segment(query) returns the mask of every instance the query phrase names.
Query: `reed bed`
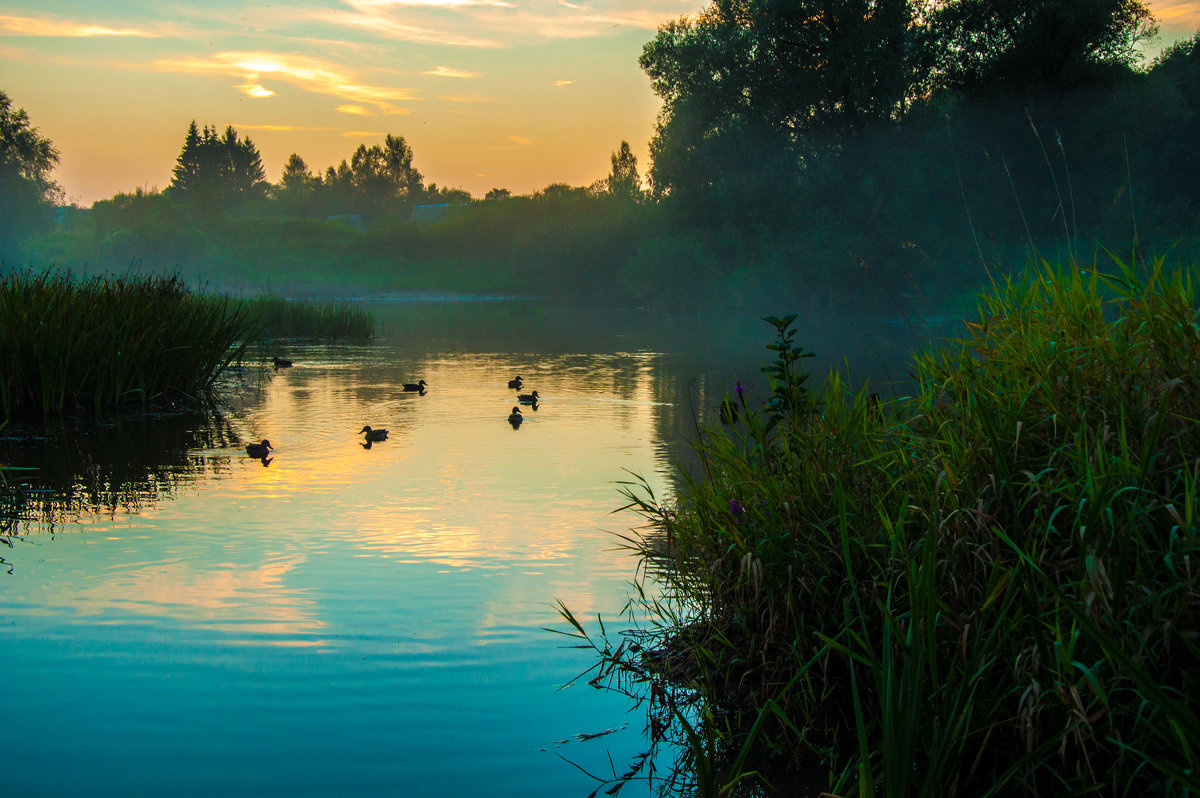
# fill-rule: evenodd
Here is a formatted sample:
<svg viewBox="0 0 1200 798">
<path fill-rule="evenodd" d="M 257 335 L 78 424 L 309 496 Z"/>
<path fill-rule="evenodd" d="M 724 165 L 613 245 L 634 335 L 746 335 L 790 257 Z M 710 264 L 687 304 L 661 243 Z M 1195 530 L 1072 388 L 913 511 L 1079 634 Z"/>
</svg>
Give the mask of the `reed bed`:
<svg viewBox="0 0 1200 798">
<path fill-rule="evenodd" d="M 641 580 L 628 617 L 637 625 L 617 642 L 591 632 L 563 606 L 569 633 L 598 652 L 596 681 L 638 692 L 649 703 L 652 738 L 677 734 L 689 753 L 669 785 L 706 796 L 789 787 L 771 771 L 818 773 L 828 793 L 841 796 L 1188 795 L 1200 790 L 1200 575 L 1197 495 L 1200 490 L 1200 327 L 1197 323 L 1197 274 L 1189 267 L 1167 269 L 1161 261 L 1136 267 L 1114 260 L 1106 275 L 1092 267 L 1050 266 L 992 288 L 959 339 L 930 346 L 914 357 L 915 395 L 881 402 L 867 390 L 851 390 L 834 375 L 819 393 L 799 401 L 801 350 L 791 342 L 790 319 L 777 319 L 771 396 L 760 410 L 743 394 L 735 424 L 706 430 L 698 444 L 704 471 L 686 481 L 675 504 L 662 503 L 637 479 L 624 485 L 630 503 L 650 524 L 630 541 L 661 588 L 651 592 Z"/>
<path fill-rule="evenodd" d="M 218 376 L 240 357 L 255 327 L 237 305 L 226 298 L 193 294 L 178 277 L 138 276 L 75 278 L 69 273 L 18 272 L 6 274 L 0 282 L 0 406 L 5 418 L 105 412 L 129 406 L 176 406 L 197 401 L 210 393 Z"/>
<path fill-rule="evenodd" d="M 291 300 L 273 296 L 265 296 L 246 300 L 243 306 L 248 318 L 254 323 L 264 338 L 345 338 L 363 340 L 375 336 L 374 319 L 368 311 L 351 303 L 331 301 Z"/>
</svg>

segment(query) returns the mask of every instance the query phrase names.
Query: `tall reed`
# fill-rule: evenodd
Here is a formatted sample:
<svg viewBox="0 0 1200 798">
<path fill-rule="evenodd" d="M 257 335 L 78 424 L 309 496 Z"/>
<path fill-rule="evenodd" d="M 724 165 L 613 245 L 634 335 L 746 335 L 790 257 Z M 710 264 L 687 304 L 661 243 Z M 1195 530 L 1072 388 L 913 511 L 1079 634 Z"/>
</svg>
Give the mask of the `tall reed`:
<svg viewBox="0 0 1200 798">
<path fill-rule="evenodd" d="M 0 409 L 6 418 L 16 416 L 52 417 L 66 413 L 96 413 L 126 406 L 170 406 L 197 400 L 210 391 L 219 375 L 240 357 L 254 327 L 228 298 L 192 294 L 178 277 L 138 276 L 79 278 L 49 271 L 8 273 L 0 281 Z"/>
<path fill-rule="evenodd" d="M 834 375 L 813 401 L 781 414 L 776 403 L 756 412 L 745 399 L 736 425 L 707 430 L 697 446 L 706 466 L 701 477 L 687 477 L 676 503 L 661 503 L 637 481 L 624 486 L 631 506 L 650 520 L 650 531 L 630 539 L 661 583 L 657 593 L 638 583 L 638 628 L 618 645 L 589 634 L 564 606 L 571 634 L 597 649 L 601 681 L 647 686 L 650 704 L 716 725 L 726 742 L 690 752 L 706 761 L 694 791 L 712 795 L 771 782 L 770 768 L 824 772 L 834 795 L 1184 795 L 1200 789 L 1200 585 L 1197 495 L 1200 491 L 1200 339 L 1195 271 L 1156 263 L 1137 268 L 1114 259 L 1112 270 L 1044 265 L 1023 278 L 994 286 L 959 339 L 930 346 L 914 358 L 915 395 L 880 404 L 867 390 L 852 391 Z M 785 328 L 777 325 L 776 353 L 786 350 Z M 704 741 L 707 733 L 690 729 L 683 738 Z M 788 389 L 775 381 L 772 400 Z M 745 779 L 751 761 L 760 775 Z M 727 752 L 714 766 L 711 751 Z"/>
<path fill-rule="evenodd" d="M 243 304 L 244 313 L 257 327 L 264 338 L 337 338 L 368 339 L 374 336 L 374 319 L 368 311 L 352 303 L 333 301 L 291 300 L 274 296 L 263 296 L 245 300 Z"/>
</svg>

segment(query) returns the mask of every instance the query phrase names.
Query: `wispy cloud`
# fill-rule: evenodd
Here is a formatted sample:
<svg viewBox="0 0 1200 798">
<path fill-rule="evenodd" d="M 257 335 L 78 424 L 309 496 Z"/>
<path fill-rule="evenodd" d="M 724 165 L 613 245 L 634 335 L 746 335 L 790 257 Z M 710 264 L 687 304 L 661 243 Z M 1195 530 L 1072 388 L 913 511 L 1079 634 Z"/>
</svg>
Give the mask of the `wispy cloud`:
<svg viewBox="0 0 1200 798">
<path fill-rule="evenodd" d="M 374 116 L 375 113 L 361 105 L 348 104 L 337 106 L 335 110 L 340 113 L 364 116 Z"/>
<path fill-rule="evenodd" d="M 502 0 L 346 0 L 346 4 L 364 13 L 370 13 L 389 8 L 387 7 L 461 8 L 485 6 L 498 7 L 513 7 L 513 3 Z"/>
<path fill-rule="evenodd" d="M 533 144 L 534 140 L 530 138 L 523 136 L 514 135 L 509 137 L 511 141 L 512 141 L 519 145 L 524 146 L 528 146 Z"/>
<path fill-rule="evenodd" d="M 309 18 L 324 24 L 344 26 L 366 31 L 384 38 L 422 44 L 474 48 L 499 48 L 503 43 L 490 38 L 465 35 L 450 24 L 444 29 L 431 28 L 424 25 L 408 24 L 398 15 L 388 13 L 386 8 L 365 6 L 348 13 L 344 12 L 320 10 L 312 13 Z"/>
<path fill-rule="evenodd" d="M 252 83 L 245 83 L 233 86 L 246 95 L 253 98 L 264 98 L 274 96 L 275 92 L 268 89 L 258 84 Z"/>
<path fill-rule="evenodd" d="M 462 78 L 477 78 L 482 77 L 480 73 L 473 72 L 455 69 L 443 66 L 438 66 L 434 69 L 424 71 L 420 74 L 427 76 L 443 77 Z"/>
<path fill-rule="evenodd" d="M 486 103 L 495 101 L 493 98 L 480 95 L 442 95 L 437 98 L 446 102 L 459 103 Z"/>
<path fill-rule="evenodd" d="M 377 113 L 392 114 L 404 114 L 410 111 L 395 104 L 419 99 L 413 89 L 366 84 L 360 81 L 354 71 L 348 67 L 311 57 L 257 51 L 253 52 L 221 52 L 205 58 L 162 59 L 154 63 L 160 71 L 196 74 L 219 74 L 241 77 L 245 82 L 237 87 L 245 92 L 244 86 L 256 85 L 261 75 L 290 83 L 310 92 L 334 96 L 342 100 L 374 106 Z"/>
<path fill-rule="evenodd" d="M 551 85 L 555 87 L 562 87 L 571 85 L 574 82 L 571 80 L 554 80 Z"/>
<path fill-rule="evenodd" d="M 376 131 L 343 131 L 341 134 L 342 137 L 351 138 L 376 138 L 384 136 L 384 133 Z"/>
<path fill-rule="evenodd" d="M 1162 24 L 1175 28 L 1183 27 L 1192 28 L 1200 27 L 1200 3 L 1195 0 L 1159 0 L 1152 4 L 1152 10 L 1155 16 Z"/>
<path fill-rule="evenodd" d="M 77 38 L 96 37 L 135 37 L 156 38 L 161 35 L 145 28 L 116 28 L 105 25 L 44 17 L 29 17 L 0 14 L 0 32 L 6 35 L 41 37 Z"/>
</svg>

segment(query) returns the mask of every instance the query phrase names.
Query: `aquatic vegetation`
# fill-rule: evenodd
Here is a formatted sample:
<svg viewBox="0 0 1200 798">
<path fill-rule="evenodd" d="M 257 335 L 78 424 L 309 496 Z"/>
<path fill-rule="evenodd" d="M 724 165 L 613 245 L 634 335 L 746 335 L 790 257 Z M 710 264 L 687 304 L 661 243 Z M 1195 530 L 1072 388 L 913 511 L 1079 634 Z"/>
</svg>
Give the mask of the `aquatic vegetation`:
<svg viewBox="0 0 1200 798">
<path fill-rule="evenodd" d="M 253 324 L 262 338 L 335 338 L 368 339 L 374 336 L 374 319 L 368 311 L 350 302 L 287 299 L 275 296 L 263 296 L 243 300 L 242 310 Z"/>
<path fill-rule="evenodd" d="M 676 503 L 660 502 L 642 481 L 624 483 L 625 496 L 651 526 L 628 540 L 645 563 L 627 619 L 634 627 L 617 642 L 591 632 L 564 606 L 570 634 L 598 652 L 596 681 L 635 693 L 647 702 L 651 740 L 677 739 L 688 753 L 668 785 L 704 795 L 771 788 L 772 772 L 826 774 L 816 789 L 839 795 L 1186 794 L 1200 788 L 1200 600 L 1198 497 L 1200 482 L 1200 331 L 1197 316 L 1198 275 L 1193 269 L 1127 265 L 1114 258 L 1113 270 L 1045 265 L 1022 278 L 993 285 L 959 339 L 932 344 L 914 357 L 915 394 L 880 402 L 868 389 L 852 390 L 835 375 L 808 401 L 773 403 L 804 384 L 800 373 L 775 370 L 791 352 L 787 319 L 778 319 L 771 397 L 760 410 L 742 393 L 738 421 L 706 430 L 697 445 L 704 471 L 685 480 Z"/>
<path fill-rule="evenodd" d="M 17 416 L 50 416 L 115 410 L 129 405 L 177 407 L 208 396 L 218 378 L 230 365 L 238 361 L 255 327 L 244 312 L 229 298 L 195 294 L 176 276 L 122 276 L 74 277 L 70 273 L 28 272 L 7 273 L 0 281 L 0 408 L 5 418 Z"/>
</svg>

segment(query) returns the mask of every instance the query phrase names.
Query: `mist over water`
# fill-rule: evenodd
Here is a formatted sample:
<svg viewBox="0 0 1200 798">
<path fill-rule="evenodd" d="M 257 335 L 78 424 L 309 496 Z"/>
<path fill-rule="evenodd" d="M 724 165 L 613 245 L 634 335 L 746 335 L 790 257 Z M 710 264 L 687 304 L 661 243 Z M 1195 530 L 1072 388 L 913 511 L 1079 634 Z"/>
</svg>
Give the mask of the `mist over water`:
<svg viewBox="0 0 1200 798">
<path fill-rule="evenodd" d="M 566 628 L 554 609 L 559 599 L 583 620 L 600 615 L 616 630 L 637 564 L 613 536 L 637 524 L 613 484 L 633 473 L 644 476 L 660 499 L 673 495 L 675 463 L 688 464 L 688 444 L 736 378 L 765 396 L 760 368 L 771 328 L 755 318 L 667 318 L 636 309 L 615 314 L 565 309 L 538 302 L 370 302 L 383 333 L 369 345 L 280 342 L 260 353 L 295 359 L 293 369 L 245 371 L 214 416 L 145 418 L 95 427 L 15 430 L 3 442 L 5 463 L 39 468 L 27 478 L 38 493 L 9 537 L 0 578 L 0 665 L 13 686 L 2 713 L 11 739 L 25 741 L 3 776 L 4 792 L 15 795 L 585 795 L 597 785 L 570 763 L 609 777 L 645 747 L 641 717 L 623 698 L 582 685 L 559 689 L 594 662 L 546 628 Z M 801 317 L 797 341 L 822 357 L 807 362 L 814 375 L 844 363 L 853 380 L 902 374 L 911 335 L 902 320 L 858 319 Z M 505 386 L 516 374 L 543 399 L 516 430 L 506 421 L 518 393 Z M 268 463 L 245 455 L 244 444 L 268 438 L 275 448 Z M 388 440 L 363 447 L 362 425 L 390 429 Z M 424 396 L 402 389 L 420 378 L 430 384 Z"/>
</svg>

